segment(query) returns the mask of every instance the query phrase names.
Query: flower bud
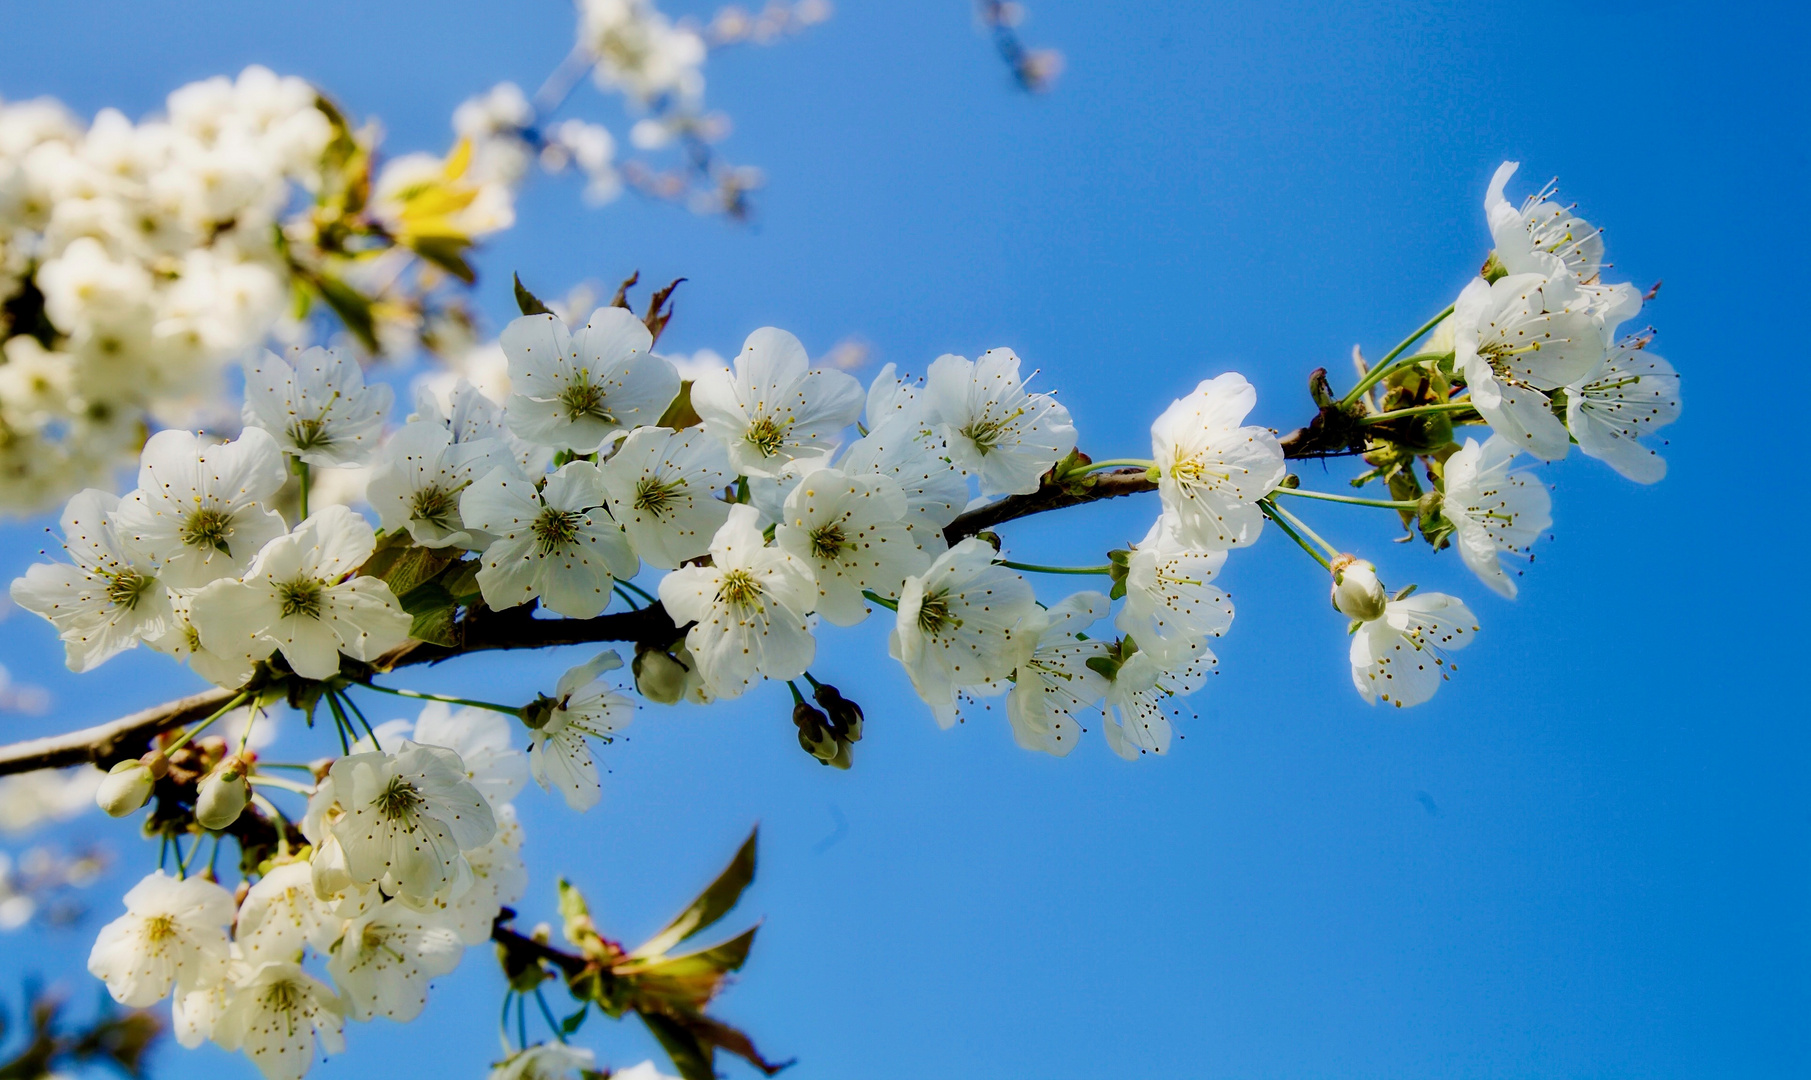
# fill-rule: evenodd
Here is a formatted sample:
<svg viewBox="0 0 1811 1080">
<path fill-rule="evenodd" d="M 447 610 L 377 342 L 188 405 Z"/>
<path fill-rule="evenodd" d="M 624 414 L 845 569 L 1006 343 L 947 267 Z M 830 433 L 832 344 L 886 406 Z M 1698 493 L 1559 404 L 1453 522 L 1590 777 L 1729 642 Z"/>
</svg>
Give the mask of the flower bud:
<svg viewBox="0 0 1811 1080">
<path fill-rule="evenodd" d="M 141 760 L 119 762 L 111 768 L 96 791 L 96 802 L 109 816 L 122 817 L 135 811 L 147 802 L 152 792 L 154 781 L 151 769 Z"/>
<path fill-rule="evenodd" d="M 637 652 L 631 666 L 638 692 L 648 701 L 666 705 L 676 704 L 684 697 L 691 672 L 668 652 L 657 649 L 645 649 Z"/>
<path fill-rule="evenodd" d="M 1332 561 L 1333 582 L 1331 597 L 1333 606 L 1344 615 L 1362 621 L 1372 621 L 1384 615 L 1387 597 L 1373 564 L 1349 554 L 1342 554 Z"/>
<path fill-rule="evenodd" d="M 793 720 L 798 729 L 798 737 L 801 747 L 821 762 L 829 764 L 837 757 L 839 744 L 836 736 L 830 728 L 829 717 L 801 699 L 794 707 Z"/>
<path fill-rule="evenodd" d="M 200 781 L 196 805 L 196 822 L 204 828 L 211 830 L 223 829 L 233 824 L 239 817 L 250 797 L 250 786 L 244 763 L 239 758 L 229 758 Z"/>
<path fill-rule="evenodd" d="M 842 696 L 836 687 L 826 684 L 814 684 L 814 698 L 827 714 L 834 730 L 841 738 L 849 742 L 860 741 L 863 729 L 864 715 L 859 705 Z"/>
</svg>

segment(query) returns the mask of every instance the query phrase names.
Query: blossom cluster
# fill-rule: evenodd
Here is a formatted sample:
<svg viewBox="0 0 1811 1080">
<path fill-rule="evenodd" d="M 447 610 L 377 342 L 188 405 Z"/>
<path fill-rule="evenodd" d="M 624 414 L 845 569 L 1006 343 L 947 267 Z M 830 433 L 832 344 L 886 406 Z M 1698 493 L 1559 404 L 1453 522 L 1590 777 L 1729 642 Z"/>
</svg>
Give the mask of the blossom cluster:
<svg viewBox="0 0 1811 1080">
<path fill-rule="evenodd" d="M 227 442 L 173 428 L 145 442 L 135 491 L 78 493 L 62 515 L 67 562 L 38 563 L 12 585 L 13 600 L 56 625 L 75 671 L 142 643 L 173 656 L 232 695 L 220 713 L 113 767 L 95 798 L 117 816 L 155 801 L 158 827 L 237 836 L 252 882 L 236 897 L 201 877 L 147 877 L 96 945 L 90 967 L 128 1005 L 173 997 L 181 1037 L 243 1048 L 272 1078 L 301 1076 L 316 1045 L 336 1051 L 345 1017 L 408 1019 L 523 885 L 511 800 L 529 777 L 583 811 L 602 794 L 594 753 L 634 718 L 637 702 L 611 680 L 622 658 L 604 651 L 519 708 L 378 686 L 422 642 L 458 651 L 458 629 L 513 611 L 582 622 L 620 608 L 636 651 L 628 671 L 642 700 L 667 705 L 737 699 L 768 680 L 790 686 L 801 745 L 822 763 L 848 767 L 862 709 L 811 675 L 820 634 L 878 616 L 891 622 L 889 650 L 938 724 L 951 728 L 980 700 L 1001 697 L 1013 739 L 1025 749 L 1067 756 L 1096 714 L 1109 749 L 1127 760 L 1169 752 L 1182 702 L 1218 670 L 1214 641 L 1230 631 L 1235 609 L 1217 582 L 1229 558 L 1275 526 L 1331 574 L 1331 606 L 1348 619 L 1350 678 L 1363 699 L 1405 708 L 1431 699 L 1480 628 L 1464 601 L 1444 593 L 1386 589 L 1374 563 L 1333 546 L 1283 504 L 1297 498 L 1388 509 L 1504 597 L 1517 593 L 1511 569 L 1551 524 L 1551 496 L 1517 460 L 1563 458 L 1573 443 L 1637 481 L 1658 480 L 1665 464 L 1642 440 L 1678 415 L 1678 375 L 1639 338 L 1617 336 L 1643 299 L 1631 285 L 1604 283 L 1600 234 L 1542 193 L 1515 210 L 1501 196 L 1515 165 L 1503 166 L 1485 200 L 1496 250 L 1450 308 L 1413 333 L 1339 400 L 1317 376 L 1315 426 L 1284 438 L 1250 421 L 1257 390 L 1235 371 L 1207 377 L 1153 420 L 1148 459 L 1094 461 L 1079 452 L 1070 410 L 1031 381 L 1012 349 L 937 357 L 918 381 L 888 365 L 865 387 L 778 328 L 756 329 L 730 363 L 674 362 L 654 350 L 667 316 L 605 305 L 575 327 L 527 293 L 498 341 L 508 368 L 493 397 L 464 381 L 419 393 L 412 413 L 392 426 L 393 393 L 341 353 L 315 347 L 246 361 L 242 434 Z M 965 514 L 1006 521 L 1046 497 L 1085 503 L 1103 482 L 1158 494 L 1146 534 L 1092 567 L 1016 563 Z M 283 699 L 310 712 L 331 709 L 344 756 L 315 765 L 307 785 L 277 777 L 242 728 L 238 745 L 194 736 L 232 708 L 261 713 Z M 1286 462 L 1305 453 L 1361 454 L 1390 500 L 1305 490 Z M 366 497 L 378 526 L 343 504 L 308 507 L 311 481 L 348 468 L 369 469 Z M 382 691 L 434 702 L 414 724 L 369 726 L 350 691 Z M 1026 574 L 1097 574 L 1111 585 L 1042 603 Z M 586 1067 L 568 1048 L 530 1048 L 524 1040 L 498 1071 Z M 305 811 L 285 817 L 270 798 L 304 794 Z M 512 746 L 513 720 L 526 730 L 527 753 Z"/>
</svg>

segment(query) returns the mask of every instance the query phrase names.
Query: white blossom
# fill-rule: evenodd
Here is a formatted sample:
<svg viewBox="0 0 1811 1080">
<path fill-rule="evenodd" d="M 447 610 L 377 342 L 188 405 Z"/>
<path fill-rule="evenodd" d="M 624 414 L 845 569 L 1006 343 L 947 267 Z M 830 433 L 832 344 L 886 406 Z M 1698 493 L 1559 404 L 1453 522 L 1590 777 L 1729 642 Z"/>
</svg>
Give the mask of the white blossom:
<svg viewBox="0 0 1811 1080">
<path fill-rule="evenodd" d="M 1677 419 L 1681 412 L 1680 379 L 1668 361 L 1646 348 L 1643 339 L 1630 339 L 1612 345 L 1601 364 L 1582 379 L 1566 387 L 1566 424 L 1582 452 L 1603 461 L 1629 480 L 1646 484 L 1658 482 L 1666 473 L 1666 461 L 1638 440 Z"/>
<path fill-rule="evenodd" d="M 67 666 L 74 672 L 85 671 L 145 639 L 154 641 L 167 633 L 174 622 L 167 591 L 159 582 L 155 566 L 141 554 L 122 546 L 108 516 L 120 501 L 111 494 L 89 488 L 73 497 L 62 515 L 63 545 L 72 563 L 36 563 L 10 585 L 12 601 L 52 622 L 65 644 Z"/>
<path fill-rule="evenodd" d="M 1200 383 L 1192 394 L 1175 401 L 1152 425 L 1153 456 L 1158 473 L 1159 493 L 1165 512 L 1174 515 L 1179 542 L 1196 550 L 1220 550 L 1254 543 L 1262 528 L 1263 516 L 1256 502 L 1274 489 L 1286 473 L 1282 449 L 1272 431 L 1242 423 L 1256 402 L 1256 391 L 1241 374 L 1229 372 Z"/>
<path fill-rule="evenodd" d="M 1510 558 L 1531 559 L 1530 551 L 1539 534 L 1551 526 L 1551 498 L 1546 488 L 1530 472 L 1509 472 L 1519 451 L 1500 435 L 1493 435 L 1481 446 L 1471 438 L 1445 462 L 1442 511 L 1455 528 L 1455 542 L 1463 561 L 1484 583 L 1503 596 L 1513 598 L 1517 591 L 1516 582 L 1504 571 L 1503 560 Z"/>
<path fill-rule="evenodd" d="M 366 496 L 386 531 L 407 530 L 416 543 L 426 547 L 484 547 L 466 529 L 460 514 L 460 497 L 473 481 L 515 458 L 500 438 L 456 442 L 450 429 L 427 419 L 408 423 L 388 441 L 366 486 Z"/>
<path fill-rule="evenodd" d="M 606 498 L 598 466 L 586 461 L 572 461 L 558 469 L 539 490 L 511 467 L 495 469 L 466 489 L 461 499 L 461 514 L 467 527 L 493 535 L 476 578 L 486 603 L 495 610 L 513 607 L 538 597 L 547 609 L 570 618 L 591 618 L 601 613 L 610 601 L 615 580 L 632 578 L 638 569 L 637 557 L 624 533 L 603 508 Z"/>
<path fill-rule="evenodd" d="M 516 1052 L 492 1068 L 486 1080 L 569 1080 L 577 1072 L 590 1073 L 596 1070 L 596 1058 L 589 1049 L 556 1042 L 537 1044 Z M 629 1076 L 628 1072 L 619 1071 L 611 1074 L 616 1077 Z M 649 1080 L 643 1076 L 632 1080 Z"/>
<path fill-rule="evenodd" d="M 467 778 L 457 754 L 444 748 L 404 742 L 396 753 L 371 752 L 339 758 L 328 773 L 343 814 L 329 826 L 343 853 L 346 872 L 354 883 L 381 883 L 387 893 L 419 898 L 430 896 L 451 882 L 463 867 L 462 851 L 490 842 L 496 830 L 493 812 Z"/>
<path fill-rule="evenodd" d="M 845 451 L 836 466 L 849 475 L 869 474 L 890 477 L 904 492 L 907 506 L 905 521 L 921 549 L 933 559 L 948 549 L 943 530 L 961 514 L 969 502 L 969 488 L 963 473 L 953 464 L 945 439 L 908 414 L 883 414 L 884 418 Z M 875 414 L 870 403 L 870 418 Z"/>
<path fill-rule="evenodd" d="M 940 726 L 948 729 L 957 719 L 957 694 L 962 691 L 995 694 L 1005 692 L 1010 675 L 1030 657 L 1047 622 L 1028 583 L 1018 574 L 993 562 L 995 551 L 986 541 L 971 537 L 952 547 L 921 575 L 907 578 L 900 596 L 895 624 L 889 640 L 889 654 L 904 666 L 917 692 L 932 709 Z"/>
<path fill-rule="evenodd" d="M 314 893 L 310 867 L 306 862 L 290 862 L 273 867 L 251 887 L 239 906 L 235 934 L 235 943 L 249 962 L 258 963 L 269 960 L 299 962 L 305 946 L 318 939 L 332 914 Z"/>
<path fill-rule="evenodd" d="M 231 689 L 241 687 L 252 677 L 255 662 L 244 652 L 217 652 L 206 646 L 191 618 L 191 609 L 195 593 L 169 593 L 171 612 L 169 629 L 163 636 L 148 643 L 154 648 L 188 665 L 198 674 L 221 688 Z"/>
<path fill-rule="evenodd" d="M 1229 595 L 1209 583 L 1226 562 L 1226 550 L 1195 551 L 1183 544 L 1178 534 L 1177 519 L 1166 512 L 1155 522 L 1143 540 L 1130 551 L 1127 565 L 1125 603 L 1114 624 L 1161 664 L 1173 666 L 1198 657 L 1214 660 L 1206 640 L 1223 635 L 1230 627 L 1234 610 Z"/>
<path fill-rule="evenodd" d="M 1348 554 L 1341 554 L 1332 560 L 1330 566 L 1333 582 L 1330 592 L 1330 601 L 1335 609 L 1348 617 L 1362 622 L 1379 618 L 1385 611 L 1389 598 L 1377 574 L 1375 564 Z"/>
<path fill-rule="evenodd" d="M 621 524 L 637 554 L 652 567 L 669 570 L 708 551 L 711 539 L 727 518 L 730 505 L 719 496 L 736 479 L 721 445 L 697 425 L 677 431 L 654 426 L 634 429 L 600 469 L 611 516 Z"/>
<path fill-rule="evenodd" d="M 311 1067 L 316 1039 L 325 1054 L 344 1052 L 342 1005 L 330 990 L 292 962 L 268 961 L 260 964 L 235 984 L 213 1028 L 212 1039 L 228 1050 L 243 1050 L 267 1080 L 299 1080 Z"/>
<path fill-rule="evenodd" d="M 436 913 L 467 947 L 481 945 L 490 940 L 494 919 L 502 905 L 515 903 L 523 896 L 527 883 L 527 873 L 521 854 L 523 834 L 512 805 L 504 803 L 492 806 L 498 831 L 492 841 L 464 853 L 471 874 L 469 887 L 459 889 L 449 886 L 419 905 L 422 910 Z"/>
<path fill-rule="evenodd" d="M 1485 199 L 1485 209 L 1497 257 L 1509 273 L 1551 273 L 1551 263 L 1540 256 L 1555 258 L 1581 283 L 1595 282 L 1604 266 L 1602 231 L 1575 214 L 1574 207 L 1551 201 L 1552 185 L 1526 200 L 1520 208 L 1511 205 L 1502 194 L 1520 163 L 1504 161 L 1492 177 Z"/>
<path fill-rule="evenodd" d="M 123 498 L 114 513 L 115 526 L 124 543 L 159 566 L 162 583 L 176 589 L 198 588 L 218 579 L 236 577 L 246 569 L 265 544 L 286 531 L 281 516 L 264 504 L 285 484 L 284 460 L 273 438 L 255 427 L 228 444 L 207 445 L 193 432 L 171 429 L 151 435 L 142 452 L 137 489 Z"/>
<path fill-rule="evenodd" d="M 582 812 L 597 803 L 601 795 L 601 786 L 587 737 L 609 741 L 613 733 L 628 725 L 634 718 L 636 703 L 602 680 L 602 675 L 623 665 L 616 651 L 604 651 L 586 663 L 567 670 L 560 679 L 540 726 L 532 729 L 530 763 L 536 781 L 546 790 L 558 790 L 571 809 Z"/>
<path fill-rule="evenodd" d="M 737 505 L 710 544 L 711 566 L 686 566 L 667 575 L 659 582 L 659 596 L 676 625 L 693 624 L 684 638 L 710 694 L 725 699 L 738 697 L 759 676 L 780 680 L 796 678 L 809 666 L 816 649 L 805 618 L 815 605 L 818 592 L 809 566 L 785 550 L 766 546 L 754 507 Z"/>
<path fill-rule="evenodd" d="M 1125 659 L 1109 682 L 1103 701 L 1103 733 L 1110 748 L 1123 759 L 1135 760 L 1146 754 L 1167 755 L 1174 736 L 1173 723 L 1168 714 L 1169 702 L 1173 697 L 1188 696 L 1201 688 L 1218 663 L 1210 651 L 1170 666 L 1142 650 Z"/>
<path fill-rule="evenodd" d="M 345 467 L 363 464 L 377 448 L 394 392 L 384 383 L 367 387 L 359 364 L 335 350 L 314 347 L 294 350 L 290 361 L 268 351 L 245 363 L 244 425 L 269 432 L 284 451 L 318 467 Z"/>
<path fill-rule="evenodd" d="M 448 748 L 460 757 L 467 779 L 493 809 L 512 800 L 528 780 L 529 767 L 525 752 L 513 747 L 511 739 L 514 726 L 504 715 L 490 710 L 468 707 L 456 709 L 444 702 L 429 702 L 423 708 L 413 726 L 411 737 L 415 743 Z"/>
<path fill-rule="evenodd" d="M 977 362 L 955 355 L 940 356 L 928 369 L 923 397 L 926 418 L 944 440 L 955 466 L 978 478 L 982 495 L 1024 494 L 1036 491 L 1042 475 L 1075 448 L 1076 432 L 1067 409 L 1049 395 L 1025 392 L 1020 375 L 1020 360 L 1011 349 L 999 348 L 986 351 Z"/>
<path fill-rule="evenodd" d="M 1072 595 L 1047 610 L 1048 625 L 1030 659 L 1020 665 L 1005 708 L 1017 744 L 1023 748 L 1065 757 L 1077 746 L 1082 730 L 1078 715 L 1101 701 L 1107 689 L 1107 679 L 1087 662 L 1108 656 L 1108 643 L 1095 639 L 1082 639 L 1081 634 L 1107 613 L 1111 602 L 1099 592 L 1086 591 Z"/>
<path fill-rule="evenodd" d="M 778 477 L 789 463 L 799 460 L 803 466 L 827 461 L 837 444 L 840 433 L 860 416 L 864 397 L 859 383 L 846 373 L 834 370 L 810 370 L 810 359 L 799 339 L 784 331 L 768 326 L 752 333 L 735 359 L 733 375 L 727 368 L 701 372 L 692 386 L 691 400 L 708 433 L 724 446 L 732 466 L 746 476 Z"/>
<path fill-rule="evenodd" d="M 234 919 L 233 897 L 218 885 L 198 877 L 175 880 L 158 871 L 146 877 L 124 895 L 126 914 L 101 928 L 88 960 L 88 971 L 105 982 L 114 1000 L 130 1007 L 146 1007 L 170 993 L 172 986 L 183 992 L 223 977 L 229 953 L 225 927 Z"/>
<path fill-rule="evenodd" d="M 783 517 L 776 529 L 775 544 L 812 568 L 819 594 L 816 609 L 823 618 L 841 627 L 855 624 L 868 616 L 863 590 L 895 598 L 907 577 L 924 572 L 930 562 L 905 524 L 906 496 L 892 479 L 878 475 L 850 475 L 835 469 L 820 469 L 805 476 L 786 499 Z"/>
<path fill-rule="evenodd" d="M 1471 403 L 1494 431 L 1523 450 L 1548 461 L 1565 457 L 1570 442 L 1564 424 L 1555 416 L 1547 393 L 1576 381 L 1591 371 L 1604 356 L 1603 328 L 1569 274 L 1548 277 L 1529 273 L 1507 275 L 1492 283 L 1477 277 L 1463 289 L 1453 308 L 1455 366 L 1463 372 Z"/>
<path fill-rule="evenodd" d="M 1381 617 L 1361 624 L 1353 634 L 1350 656 L 1354 686 L 1367 702 L 1374 704 L 1380 699 L 1400 707 L 1420 704 L 1430 699 L 1454 669 L 1448 654 L 1468 645 L 1479 628 L 1471 611 L 1457 598 L 1440 593 L 1420 593 L 1389 601 Z"/>
<path fill-rule="evenodd" d="M 371 660 L 406 641 L 412 618 L 401 609 L 386 583 L 374 577 L 350 576 L 373 552 L 376 538 L 364 519 L 337 505 L 315 513 L 292 532 L 268 543 L 242 581 L 218 581 L 200 592 L 191 603 L 190 617 L 205 647 L 218 654 L 262 659 L 279 650 L 293 671 L 305 678 L 326 679 L 339 672 L 341 652 L 358 660 Z"/>
<path fill-rule="evenodd" d="M 679 376 L 671 363 L 651 352 L 652 338 L 645 324 L 625 308 L 598 308 L 576 337 L 552 314 L 527 315 L 511 321 L 499 338 L 508 359 L 512 392 L 506 404 L 507 425 L 521 438 L 540 445 L 582 453 L 598 451 L 622 431 L 656 423 L 680 390 Z"/>
<path fill-rule="evenodd" d="M 379 1015 L 403 1023 L 414 1019 L 425 1006 L 428 980 L 450 972 L 458 965 L 465 947 L 457 932 L 436 915 L 425 913 L 394 898 L 377 904 L 345 924 L 338 939 L 329 947 L 327 968 L 353 1020 L 368 1020 Z"/>
<path fill-rule="evenodd" d="M 642 105 L 670 95 L 685 101 L 694 101 L 703 93 L 702 65 L 707 51 L 704 41 L 691 29 L 675 26 L 648 0 L 580 0 L 578 42 L 595 59 L 594 78 L 601 88 L 619 90 Z"/>
</svg>

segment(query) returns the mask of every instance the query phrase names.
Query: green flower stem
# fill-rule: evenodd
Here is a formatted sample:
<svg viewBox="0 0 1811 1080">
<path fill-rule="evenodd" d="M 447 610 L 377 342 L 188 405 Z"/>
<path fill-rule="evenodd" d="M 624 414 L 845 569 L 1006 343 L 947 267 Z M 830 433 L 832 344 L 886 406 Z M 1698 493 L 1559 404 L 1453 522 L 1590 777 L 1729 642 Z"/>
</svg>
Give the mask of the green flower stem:
<svg viewBox="0 0 1811 1080">
<path fill-rule="evenodd" d="M 1008 568 L 1027 572 L 1076 575 L 1111 575 L 1112 567 L 1108 565 L 1085 567 L 1062 567 L 1023 563 L 1006 560 L 998 560 L 997 564 Z"/>
<path fill-rule="evenodd" d="M 336 694 L 330 692 L 323 695 L 341 732 L 341 738 L 344 752 L 349 755 L 351 751 L 351 745 L 358 740 L 357 732 L 344 710 Z M 382 749 L 377 747 L 375 737 L 373 743 L 375 749 Z"/>
<path fill-rule="evenodd" d="M 637 611 L 641 610 L 641 605 L 634 596 L 623 587 L 621 583 L 617 583 L 614 587 L 614 591 L 617 596 L 623 599 L 632 611 Z"/>
<path fill-rule="evenodd" d="M 488 702 L 380 686 L 370 681 L 358 684 L 372 690 L 401 697 L 479 708 L 520 718 L 522 710 L 518 707 L 514 707 Z"/>
<path fill-rule="evenodd" d="M 863 594 L 866 599 L 890 610 L 897 612 L 898 608 L 897 602 L 884 597 L 870 590 L 864 590 Z"/>
<path fill-rule="evenodd" d="M 534 993 L 540 1011 L 551 1032 L 557 1041 L 563 1044 L 567 1041 L 564 1033 L 559 1023 L 554 1016 L 541 988 L 536 986 Z"/>
<path fill-rule="evenodd" d="M 306 520 L 309 514 L 310 468 L 306 461 L 296 457 L 293 463 L 299 483 L 299 512 L 301 520 Z"/>
<path fill-rule="evenodd" d="M 1294 488 L 1279 487 L 1273 490 L 1272 495 L 1287 495 L 1347 504 L 1385 508 L 1399 510 L 1410 510 L 1418 508 L 1419 502 L 1412 500 L 1379 500 Z"/>
<path fill-rule="evenodd" d="M 1132 467 L 1147 469 L 1154 467 L 1154 461 L 1142 459 L 1109 459 L 1100 461 L 1095 461 L 1069 472 L 1068 476 L 1078 476 L 1097 471 L 1111 468 Z"/>
<path fill-rule="evenodd" d="M 1360 419 L 1361 426 L 1368 426 L 1388 422 L 1399 418 L 1444 413 L 1454 413 L 1475 410 L 1470 400 L 1464 400 L 1405 408 L 1368 415 Z"/>
<path fill-rule="evenodd" d="M 1330 561 L 1305 539 L 1280 516 L 1281 512 L 1273 503 L 1266 499 L 1258 502 L 1259 509 L 1269 518 L 1287 535 L 1325 569 L 1331 570 Z"/>
<path fill-rule="evenodd" d="M 373 727 L 350 695 L 342 692 L 339 696 L 343 706 L 356 716 L 372 740 L 374 747 L 379 743 Z"/>
<path fill-rule="evenodd" d="M 1272 503 L 1273 508 L 1285 518 L 1298 531 L 1313 541 L 1331 558 L 1340 555 L 1339 549 L 1328 543 L 1303 521 L 1292 513 L 1279 505 Z"/>
<path fill-rule="evenodd" d="M 1454 311 L 1454 305 L 1449 305 L 1425 323 L 1383 357 L 1338 403 L 1343 407 L 1350 407 L 1372 386 L 1389 374 L 1398 358 L 1410 347 L 1433 329 Z"/>
<path fill-rule="evenodd" d="M 796 704 L 805 704 L 805 699 L 793 680 L 788 680 L 787 685 L 793 697 Z"/>
<path fill-rule="evenodd" d="M 312 795 L 315 787 L 275 777 L 254 775 L 249 780 L 255 786 L 265 786 L 305 795 Z"/>
<path fill-rule="evenodd" d="M 640 596 L 643 600 L 650 604 L 659 602 L 657 597 L 649 593 L 632 582 L 623 580 L 619 580 L 616 584 L 622 587 L 626 588 Z"/>
<path fill-rule="evenodd" d="M 162 750 L 166 755 L 188 743 L 192 738 L 221 717 L 241 704 L 253 694 L 249 691 L 241 691 L 225 705 L 193 727 L 186 731 Z"/>
</svg>

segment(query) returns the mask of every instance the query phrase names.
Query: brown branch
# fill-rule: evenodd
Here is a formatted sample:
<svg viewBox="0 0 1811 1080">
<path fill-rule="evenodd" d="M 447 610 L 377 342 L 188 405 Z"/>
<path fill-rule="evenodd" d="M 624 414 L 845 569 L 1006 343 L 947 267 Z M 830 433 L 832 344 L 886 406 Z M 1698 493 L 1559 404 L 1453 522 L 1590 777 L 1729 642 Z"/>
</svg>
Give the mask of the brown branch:
<svg viewBox="0 0 1811 1080">
<path fill-rule="evenodd" d="M 609 614 L 586 620 L 537 618 L 531 605 L 497 612 L 482 608 L 468 613 L 458 624 L 458 644 L 449 646 L 414 641 L 370 665 L 374 672 L 445 660 L 474 652 L 508 649 L 535 649 L 577 644 L 628 642 L 665 648 L 678 639 L 679 630 L 659 603 L 637 610 Z M 111 722 L 64 735 L 34 740 L 0 748 L 0 775 L 89 763 L 105 766 L 144 753 L 155 735 L 209 715 L 232 698 L 231 692 L 214 690 L 138 712 Z M 1143 469 L 1121 468 L 1096 473 L 1080 481 L 1054 482 L 1049 477 L 1037 492 L 1008 497 L 958 516 L 944 531 L 951 544 L 1010 521 L 1073 506 L 1156 490 Z M 1344 430 L 1327 423 L 1323 412 L 1309 426 L 1283 438 L 1285 458 L 1319 457 L 1352 452 Z"/>
</svg>

